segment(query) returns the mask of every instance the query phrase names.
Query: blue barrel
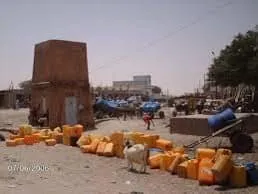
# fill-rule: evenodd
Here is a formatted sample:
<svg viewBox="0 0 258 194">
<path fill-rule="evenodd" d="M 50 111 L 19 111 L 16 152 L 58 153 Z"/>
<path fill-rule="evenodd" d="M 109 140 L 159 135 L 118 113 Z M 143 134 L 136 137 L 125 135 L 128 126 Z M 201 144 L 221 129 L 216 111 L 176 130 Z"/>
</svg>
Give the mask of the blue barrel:
<svg viewBox="0 0 258 194">
<path fill-rule="evenodd" d="M 209 127 L 215 130 L 219 129 L 227 125 L 229 121 L 237 119 L 236 118 L 236 117 L 232 109 L 229 108 L 227 109 L 222 112 L 212 116 L 208 118 L 208 123 Z"/>
<path fill-rule="evenodd" d="M 246 164 L 245 163 L 246 172 L 247 170 L 247 175 L 248 183 L 252 185 L 258 185 L 258 171 L 255 164 L 256 163 L 250 162 Z"/>
</svg>

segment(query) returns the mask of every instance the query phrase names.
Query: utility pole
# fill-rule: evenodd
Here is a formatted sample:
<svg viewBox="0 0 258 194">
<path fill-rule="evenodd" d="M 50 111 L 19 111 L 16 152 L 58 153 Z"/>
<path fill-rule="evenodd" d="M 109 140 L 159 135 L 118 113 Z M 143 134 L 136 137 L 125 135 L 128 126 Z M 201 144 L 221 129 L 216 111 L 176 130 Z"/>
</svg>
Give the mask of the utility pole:
<svg viewBox="0 0 258 194">
<path fill-rule="evenodd" d="M 200 94 L 202 90 L 201 87 L 201 80 L 199 80 L 199 92 Z M 199 94 L 198 93 L 198 95 L 199 95 Z"/>
<path fill-rule="evenodd" d="M 130 92 L 129 87 L 130 89 L 129 82 L 127 85 L 127 92 L 128 90 L 127 94 L 129 98 L 130 96 Z"/>
<path fill-rule="evenodd" d="M 203 92 L 205 92 L 204 89 L 205 91 L 206 83 L 206 73 L 204 73 L 204 75 L 203 79 L 204 79 Z"/>
<path fill-rule="evenodd" d="M 11 83 L 9 87 L 9 101 L 8 105 L 9 103 L 8 107 L 11 108 L 13 108 L 13 106 L 14 102 L 13 104 L 14 98 L 14 94 L 13 96 L 14 92 L 13 82 L 11 80 Z"/>
<path fill-rule="evenodd" d="M 167 105 L 168 107 L 169 97 L 169 91 L 167 87 Z"/>
<path fill-rule="evenodd" d="M 204 82 L 204 86 L 206 83 L 206 73 L 204 73 L 204 78 L 203 76 Z"/>
<path fill-rule="evenodd" d="M 218 90 L 216 82 L 214 80 L 215 86 L 215 97 L 217 100 L 218 94 Z M 212 51 L 213 59 L 217 58 L 216 57 L 214 51 Z"/>
</svg>

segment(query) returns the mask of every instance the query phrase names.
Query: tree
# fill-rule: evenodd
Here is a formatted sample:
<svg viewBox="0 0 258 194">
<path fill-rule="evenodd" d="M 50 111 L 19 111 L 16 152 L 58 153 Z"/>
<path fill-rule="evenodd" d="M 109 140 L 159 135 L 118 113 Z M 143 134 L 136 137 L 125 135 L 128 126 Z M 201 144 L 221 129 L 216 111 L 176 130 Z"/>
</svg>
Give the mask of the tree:
<svg viewBox="0 0 258 194">
<path fill-rule="evenodd" d="M 209 71 L 208 75 L 210 80 L 214 80 L 217 85 L 226 86 L 230 86 L 234 87 L 240 84 L 245 84 L 250 86 L 250 85 L 258 87 L 258 53 L 257 55 L 258 49 L 258 26 L 254 30 L 250 30 L 244 34 L 239 33 L 232 41 L 232 42 L 223 49 L 221 51 L 218 57 L 214 58 L 213 64 L 209 67 Z"/>
<path fill-rule="evenodd" d="M 30 80 L 25 80 L 27 81 L 23 81 L 19 83 L 19 87 L 24 90 L 24 94 L 28 96 L 29 95 L 31 94 L 32 81 Z"/>
<path fill-rule="evenodd" d="M 168 99 L 168 106 L 170 107 L 174 106 L 172 105 L 175 104 L 175 99 L 172 97 Z"/>
<path fill-rule="evenodd" d="M 102 87 L 101 86 L 97 86 L 95 90 L 99 95 L 102 91 Z"/>
<path fill-rule="evenodd" d="M 239 33 L 232 41 L 232 42 L 223 49 L 221 51 L 218 57 L 214 58 L 213 64 L 209 67 L 209 71 L 208 76 L 210 80 L 215 81 L 216 85 L 234 87 L 241 85 L 245 85 L 251 87 L 251 86 L 255 87 L 255 100 L 254 105 L 257 112 L 258 108 L 258 49 L 258 25 L 253 30 L 249 30 L 244 34 Z"/>
<path fill-rule="evenodd" d="M 161 89 L 160 87 L 156 86 L 155 85 L 152 89 L 152 92 L 156 94 L 160 94 L 162 90 Z"/>
<path fill-rule="evenodd" d="M 103 91 L 107 92 L 109 89 L 108 85 L 107 87 L 106 85 L 103 89 Z"/>
</svg>

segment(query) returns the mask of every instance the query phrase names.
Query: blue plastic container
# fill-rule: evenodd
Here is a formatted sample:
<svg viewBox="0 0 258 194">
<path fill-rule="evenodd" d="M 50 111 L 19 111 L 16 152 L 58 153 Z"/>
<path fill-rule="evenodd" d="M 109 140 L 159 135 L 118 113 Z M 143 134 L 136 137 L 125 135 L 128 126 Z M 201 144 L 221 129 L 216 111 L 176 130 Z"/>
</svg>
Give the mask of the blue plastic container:
<svg viewBox="0 0 258 194">
<path fill-rule="evenodd" d="M 227 109 L 222 112 L 212 116 L 208 118 L 208 123 L 209 127 L 215 130 L 219 129 L 225 126 L 230 122 L 228 121 L 235 120 L 236 118 L 236 117 L 232 109 L 229 108 Z"/>
<path fill-rule="evenodd" d="M 245 166 L 247 173 L 247 175 L 248 183 L 252 185 L 258 185 L 258 171 L 254 163 L 252 162 L 248 162 L 250 163 L 246 163 Z"/>
</svg>

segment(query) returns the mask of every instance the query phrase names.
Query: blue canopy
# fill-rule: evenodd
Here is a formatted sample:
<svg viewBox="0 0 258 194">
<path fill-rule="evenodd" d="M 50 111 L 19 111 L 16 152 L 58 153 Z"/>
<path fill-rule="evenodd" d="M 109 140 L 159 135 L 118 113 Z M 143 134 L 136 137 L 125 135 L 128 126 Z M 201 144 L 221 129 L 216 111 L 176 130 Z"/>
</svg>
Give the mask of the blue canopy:
<svg viewBox="0 0 258 194">
<path fill-rule="evenodd" d="M 120 100 L 119 102 L 118 100 L 118 105 L 122 107 L 127 106 L 128 106 L 128 102 L 124 100 Z"/>
<path fill-rule="evenodd" d="M 99 99 L 96 103 L 96 105 L 100 106 L 104 109 L 109 110 L 107 111 L 111 111 L 118 107 L 118 103 L 117 103 L 114 101 L 110 101 L 102 99 Z"/>
<path fill-rule="evenodd" d="M 145 112 L 154 112 L 158 111 L 161 107 L 159 103 L 158 102 L 150 101 L 148 103 L 147 101 L 144 105 L 143 103 L 142 110 Z"/>
</svg>

